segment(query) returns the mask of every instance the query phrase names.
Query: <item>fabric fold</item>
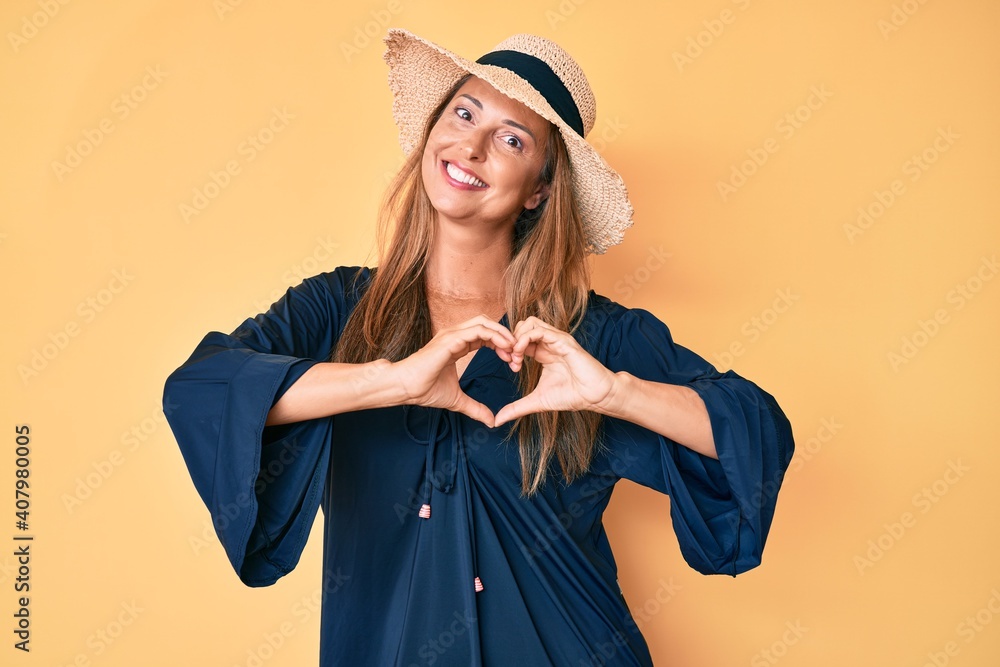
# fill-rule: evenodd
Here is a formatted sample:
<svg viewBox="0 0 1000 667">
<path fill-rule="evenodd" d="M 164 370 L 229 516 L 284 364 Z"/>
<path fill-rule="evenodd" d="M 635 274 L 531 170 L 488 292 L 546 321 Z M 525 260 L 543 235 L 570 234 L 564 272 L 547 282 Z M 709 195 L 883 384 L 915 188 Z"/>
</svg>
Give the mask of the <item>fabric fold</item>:
<svg viewBox="0 0 1000 667">
<path fill-rule="evenodd" d="M 417 406 L 385 406 L 288 424 L 264 426 L 270 409 L 311 367 L 327 360 L 374 269 L 340 267 L 291 287 L 269 310 L 243 322 L 231 335 L 211 331 L 164 384 L 163 407 L 196 489 L 206 506 L 232 567 L 247 586 L 268 586 L 295 567 L 321 506 L 324 515 L 320 662 L 324 665 L 543 665 L 610 664 L 648 667 L 652 662 L 647 645 L 617 585 L 617 566 L 602 521 L 616 481 L 626 478 L 670 495 L 670 518 L 685 561 L 699 572 L 734 575 L 759 565 L 783 476 L 794 451 L 790 426 L 773 397 L 732 371 L 721 373 L 701 357 L 674 342 L 667 327 L 646 310 L 626 308 L 590 290 L 588 309 L 574 335 L 607 368 L 653 381 L 688 386 L 705 401 L 719 458 L 709 458 L 636 424 L 610 417 L 604 421 L 604 443 L 589 470 L 570 484 L 559 478 L 558 465 L 535 496 L 522 496 L 518 439 L 505 440 L 513 425 L 493 430 L 460 413 Z M 495 412 L 518 397 L 517 377 L 489 348 L 482 348 L 465 370 L 459 386 Z"/>
<path fill-rule="evenodd" d="M 198 492 L 211 515 L 213 526 L 239 579 L 249 586 L 268 586 L 295 568 L 318 510 L 329 465 L 332 416 L 285 425 L 264 426 L 271 407 L 307 370 L 327 357 L 347 317 L 349 296 L 345 287 L 352 274 L 351 267 L 308 279 L 291 289 L 266 312 L 246 320 L 231 334 L 213 331 L 204 336 L 191 355 L 164 383 L 163 409 Z"/>
<path fill-rule="evenodd" d="M 759 565 L 777 502 L 777 494 L 794 450 L 790 423 L 772 396 L 730 369 L 722 374 L 703 358 L 674 342 L 667 326 L 646 310 L 617 308 L 604 331 L 608 353 L 604 363 L 611 371 L 625 371 L 642 379 L 686 386 L 695 391 L 706 403 L 719 460 L 708 457 L 634 423 L 612 418 L 607 420 L 607 433 L 616 443 L 619 453 L 611 462 L 618 475 L 670 495 L 671 518 L 683 557 L 692 568 L 704 574 L 739 574 Z"/>
</svg>

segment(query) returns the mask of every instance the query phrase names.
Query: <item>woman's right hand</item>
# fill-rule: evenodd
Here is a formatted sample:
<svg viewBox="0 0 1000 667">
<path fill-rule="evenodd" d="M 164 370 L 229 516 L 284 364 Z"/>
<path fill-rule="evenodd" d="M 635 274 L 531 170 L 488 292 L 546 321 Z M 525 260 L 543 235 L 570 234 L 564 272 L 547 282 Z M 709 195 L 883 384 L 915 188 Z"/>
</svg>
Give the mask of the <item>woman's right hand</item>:
<svg viewBox="0 0 1000 667">
<path fill-rule="evenodd" d="M 440 330 L 424 347 L 392 366 L 407 397 L 406 404 L 443 408 L 462 413 L 494 428 L 494 414 L 487 406 L 473 399 L 460 388 L 456 362 L 471 352 L 485 346 L 492 348 L 503 361 L 511 362 L 510 351 L 515 341 L 513 334 L 505 327 L 481 314 L 454 327 Z"/>
</svg>

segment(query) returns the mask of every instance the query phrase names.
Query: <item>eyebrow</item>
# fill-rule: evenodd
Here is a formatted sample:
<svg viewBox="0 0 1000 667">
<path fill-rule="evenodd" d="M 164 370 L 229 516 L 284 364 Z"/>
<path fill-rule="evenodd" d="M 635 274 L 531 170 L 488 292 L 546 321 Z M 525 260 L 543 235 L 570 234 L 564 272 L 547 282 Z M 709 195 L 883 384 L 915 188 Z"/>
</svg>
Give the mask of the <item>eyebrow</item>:
<svg viewBox="0 0 1000 667">
<path fill-rule="evenodd" d="M 537 139 L 532 131 L 528 127 L 509 119 L 505 119 L 503 122 L 508 125 L 515 127 L 525 132 L 537 143 Z M 479 100 L 468 94 L 463 94 L 460 96 L 468 99 L 481 110 L 483 109 L 483 105 Z"/>
</svg>

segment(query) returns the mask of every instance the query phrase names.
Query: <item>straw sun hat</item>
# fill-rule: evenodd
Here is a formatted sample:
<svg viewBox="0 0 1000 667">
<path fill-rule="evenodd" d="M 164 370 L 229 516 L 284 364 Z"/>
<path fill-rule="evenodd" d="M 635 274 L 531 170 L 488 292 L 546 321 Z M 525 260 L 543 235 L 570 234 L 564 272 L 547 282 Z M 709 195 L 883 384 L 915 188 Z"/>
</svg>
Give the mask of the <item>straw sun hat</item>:
<svg viewBox="0 0 1000 667">
<path fill-rule="evenodd" d="M 389 66 L 389 85 L 394 97 L 392 114 L 400 129 L 399 140 L 406 155 L 420 144 L 426 120 L 443 97 L 462 76 L 469 73 L 487 82 L 506 96 L 520 102 L 554 124 L 560 131 L 570 159 L 574 194 L 585 227 L 588 253 L 604 254 L 608 247 L 621 243 L 625 230 L 632 225 L 633 210 L 622 178 L 585 139 L 595 124 L 596 101 L 583 71 L 567 52 L 550 40 L 529 34 L 518 34 L 505 39 L 490 52 L 473 62 L 448 51 L 403 29 L 392 28 L 384 39 L 387 47 L 384 57 Z"/>
</svg>

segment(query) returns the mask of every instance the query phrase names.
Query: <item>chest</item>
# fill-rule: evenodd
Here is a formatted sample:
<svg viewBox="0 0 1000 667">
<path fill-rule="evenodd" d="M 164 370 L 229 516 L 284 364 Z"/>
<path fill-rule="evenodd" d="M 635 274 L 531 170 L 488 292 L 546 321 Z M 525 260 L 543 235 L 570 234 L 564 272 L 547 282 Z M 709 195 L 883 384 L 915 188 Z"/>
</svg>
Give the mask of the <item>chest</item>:
<svg viewBox="0 0 1000 667">
<path fill-rule="evenodd" d="M 470 492 L 498 512 L 528 513 L 513 525 L 497 516 L 489 524 L 495 528 L 500 524 L 533 536 L 533 529 L 551 525 L 553 531 L 574 536 L 574 541 L 583 540 L 597 527 L 618 477 L 608 464 L 619 453 L 599 453 L 588 471 L 568 485 L 562 478 L 557 461 L 550 462 L 551 478 L 534 501 L 521 497 L 522 470 L 518 435 L 512 423 L 494 429 L 464 415 L 443 409 L 414 406 L 394 406 L 338 414 L 333 421 L 331 437 L 330 486 L 334 503 L 347 514 L 338 519 L 353 522 L 361 506 L 384 514 L 389 525 L 400 527 L 396 504 L 401 503 L 414 519 L 428 492 L 459 499 L 454 516 L 465 516 L 466 495 Z M 500 371 L 475 377 L 468 388 L 469 395 L 495 412 L 515 397 L 514 375 Z"/>
<path fill-rule="evenodd" d="M 478 315 L 482 315 L 497 323 L 503 316 L 505 309 L 503 305 L 495 300 L 464 300 L 429 297 L 428 302 L 431 322 L 432 336 L 437 335 L 441 330 L 450 328 L 459 327 Z M 477 348 L 456 361 L 456 369 L 459 379 L 479 349 Z"/>
</svg>

